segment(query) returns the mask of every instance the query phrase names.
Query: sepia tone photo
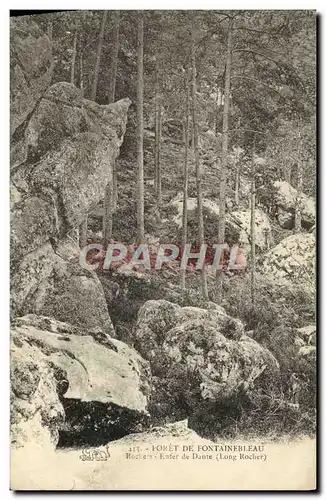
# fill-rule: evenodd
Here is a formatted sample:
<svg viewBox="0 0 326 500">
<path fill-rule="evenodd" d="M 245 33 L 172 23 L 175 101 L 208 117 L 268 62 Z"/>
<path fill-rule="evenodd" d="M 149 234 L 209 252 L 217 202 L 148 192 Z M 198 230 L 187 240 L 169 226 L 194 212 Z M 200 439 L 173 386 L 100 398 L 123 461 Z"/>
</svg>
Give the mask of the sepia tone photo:
<svg viewBox="0 0 326 500">
<path fill-rule="evenodd" d="M 10 146 L 11 323 L 10 342 L 11 490 L 80 490 L 313 491 L 316 487 L 316 14 L 313 10 L 81 10 L 20 14 L 10 12 Z"/>
</svg>

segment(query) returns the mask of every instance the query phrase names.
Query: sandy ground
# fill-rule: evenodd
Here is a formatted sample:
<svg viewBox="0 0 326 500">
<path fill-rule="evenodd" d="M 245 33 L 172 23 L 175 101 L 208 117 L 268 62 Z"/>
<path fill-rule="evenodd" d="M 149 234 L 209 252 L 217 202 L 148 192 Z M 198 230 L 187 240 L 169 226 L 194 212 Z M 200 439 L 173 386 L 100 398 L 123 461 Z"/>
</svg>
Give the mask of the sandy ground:
<svg viewBox="0 0 326 500">
<path fill-rule="evenodd" d="M 11 456 L 11 488 L 17 490 L 178 490 L 313 490 L 315 486 L 315 463 L 316 447 L 315 440 L 308 438 L 285 443 L 265 442 L 222 442 L 218 445 L 263 446 L 263 451 L 247 451 L 241 455 L 241 451 L 210 451 L 204 447 L 214 444 L 195 435 L 187 437 L 158 437 L 139 435 L 135 438 L 128 437 L 109 444 L 110 457 L 103 461 L 83 461 L 81 451 L 75 449 L 51 451 L 37 448 L 14 451 Z M 194 451 L 188 451 L 191 445 Z M 167 447 L 162 451 L 163 446 Z"/>
</svg>

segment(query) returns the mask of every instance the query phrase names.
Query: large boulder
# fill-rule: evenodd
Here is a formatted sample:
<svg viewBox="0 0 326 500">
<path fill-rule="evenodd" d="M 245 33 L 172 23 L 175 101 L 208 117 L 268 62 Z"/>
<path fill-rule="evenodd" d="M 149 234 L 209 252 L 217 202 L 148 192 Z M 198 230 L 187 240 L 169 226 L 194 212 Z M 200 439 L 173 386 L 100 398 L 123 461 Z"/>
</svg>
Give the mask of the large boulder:
<svg viewBox="0 0 326 500">
<path fill-rule="evenodd" d="M 251 213 L 249 209 L 244 211 L 234 211 L 226 215 L 227 223 L 232 226 L 238 236 L 236 241 L 245 247 L 249 247 L 250 236 L 251 232 Z M 255 238 L 256 246 L 261 250 L 268 250 L 273 244 L 273 238 L 271 224 L 268 215 L 260 209 L 256 208 L 255 213 Z"/>
<path fill-rule="evenodd" d="M 25 336 L 21 335 L 20 331 L 14 328 L 12 334 L 10 354 L 11 382 L 11 441 L 14 448 L 20 448 L 25 446 L 34 447 L 40 447 L 44 449 L 52 449 L 57 445 L 59 438 L 59 430 L 63 425 L 65 413 L 57 391 L 57 382 L 52 368 L 46 360 L 46 356 L 40 351 L 36 345 L 31 345 Z"/>
<path fill-rule="evenodd" d="M 299 359 L 303 360 L 308 363 L 314 368 L 316 361 L 316 324 L 312 325 L 307 325 L 296 330 L 295 343 L 298 349 L 298 353 Z"/>
<path fill-rule="evenodd" d="M 109 314 L 102 286 L 95 272 L 84 269 L 77 263 L 69 259 L 69 252 L 74 251 L 73 255 L 78 256 L 79 251 L 78 247 L 65 243 L 54 249 L 49 242 L 26 255 L 16 267 L 12 273 L 11 286 L 11 309 L 13 317 L 21 316 L 31 313 L 52 317 L 60 321 L 64 321 L 85 328 L 102 332 L 114 337 L 115 333 Z"/>
<path fill-rule="evenodd" d="M 225 218 L 226 228 L 226 237 L 239 244 L 245 247 L 249 247 L 251 216 L 250 210 L 232 211 L 226 214 Z M 273 239 L 270 221 L 268 215 L 260 209 L 257 208 L 255 212 L 256 238 L 256 245 L 259 249 L 264 250 L 269 249 L 273 244 Z M 210 227 L 206 227 L 206 233 L 212 238 L 216 238 L 219 215 L 219 204 L 217 200 L 203 198 L 203 208 L 208 214 L 210 221 L 203 221 L 208 226 L 210 222 Z M 168 205 L 175 209 L 175 214 L 173 218 L 174 223 L 181 229 L 182 223 L 183 199 L 181 192 Z M 195 213 L 197 202 L 197 198 L 188 198 L 187 207 L 189 214 L 188 218 L 191 220 L 191 213 Z M 208 234 L 212 229 L 212 235 Z"/>
<path fill-rule="evenodd" d="M 313 280 L 315 261 L 316 244 L 315 235 L 311 233 L 298 233 L 287 237 L 265 255 L 262 268 L 263 273 L 277 280 L 283 279 L 296 280 L 300 280 L 306 283 L 311 283 L 314 287 Z"/>
<path fill-rule="evenodd" d="M 102 106 L 82 98 L 79 90 L 70 84 L 63 82 L 52 85 L 44 95 L 35 111 L 30 118 L 20 142 L 21 157 L 12 154 L 13 168 L 11 178 L 13 186 L 17 191 L 14 196 L 18 201 L 13 204 L 12 229 L 12 237 L 13 259 L 18 260 L 24 255 L 40 246 L 51 238 L 61 238 L 83 221 L 90 209 L 103 199 L 106 184 L 110 181 L 112 174 L 112 165 L 118 155 L 126 127 L 127 113 L 131 101 L 127 99 L 108 105 Z M 13 152 L 17 151 L 17 142 L 12 145 Z"/>
<path fill-rule="evenodd" d="M 300 207 L 301 218 L 303 227 L 309 229 L 314 225 L 315 221 L 316 208 L 314 199 L 303 193 L 298 193 L 298 191 L 286 181 L 275 181 L 273 185 L 274 190 L 273 191 L 275 197 L 274 202 L 277 207 L 278 221 L 281 227 L 287 229 L 292 229 L 294 226 L 294 218 L 296 206 Z"/>
<path fill-rule="evenodd" d="M 11 135 L 15 133 L 33 111 L 38 102 L 51 82 L 53 66 L 52 47 L 50 40 L 33 21 L 26 17 L 20 17 L 16 18 L 11 18 L 10 25 L 10 88 L 11 94 L 10 117 Z"/>
<path fill-rule="evenodd" d="M 17 435 L 30 419 L 29 427 L 34 430 L 35 410 L 39 413 L 37 431 L 48 425 L 53 444 L 76 444 L 88 441 L 102 443 L 116 436 L 123 435 L 135 425 L 146 418 L 147 399 L 150 389 L 150 373 L 148 362 L 144 361 L 138 353 L 121 342 L 103 335 L 97 335 L 97 339 L 86 330 L 42 316 L 29 315 L 16 319 L 12 326 L 13 351 L 12 358 L 13 421 L 17 424 Z M 24 406 L 28 407 L 24 413 L 25 423 L 21 423 Z"/>
<path fill-rule="evenodd" d="M 139 312 L 135 334 L 135 344 L 143 356 L 150 361 L 153 374 L 155 378 L 155 399 L 160 400 L 160 392 L 164 392 L 165 397 L 179 398 L 188 394 L 187 405 L 195 404 L 198 399 L 220 402 L 235 396 L 241 392 L 245 392 L 260 384 L 260 377 L 270 378 L 279 372 L 278 363 L 272 354 L 252 339 L 244 334 L 244 328 L 241 322 L 227 315 L 221 307 L 211 303 L 207 309 L 191 307 L 181 307 L 164 300 L 146 302 Z"/>
</svg>

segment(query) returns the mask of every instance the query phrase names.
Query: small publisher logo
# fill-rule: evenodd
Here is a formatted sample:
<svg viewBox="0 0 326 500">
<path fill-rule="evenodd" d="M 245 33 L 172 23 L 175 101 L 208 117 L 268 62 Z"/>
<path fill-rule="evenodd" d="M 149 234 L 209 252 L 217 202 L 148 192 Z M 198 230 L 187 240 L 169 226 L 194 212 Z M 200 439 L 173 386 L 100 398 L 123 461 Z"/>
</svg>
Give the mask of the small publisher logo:
<svg viewBox="0 0 326 500">
<path fill-rule="evenodd" d="M 103 449 L 82 449 L 82 453 L 79 457 L 80 460 L 85 461 L 107 461 L 110 457 L 109 447 L 108 445 Z"/>
</svg>

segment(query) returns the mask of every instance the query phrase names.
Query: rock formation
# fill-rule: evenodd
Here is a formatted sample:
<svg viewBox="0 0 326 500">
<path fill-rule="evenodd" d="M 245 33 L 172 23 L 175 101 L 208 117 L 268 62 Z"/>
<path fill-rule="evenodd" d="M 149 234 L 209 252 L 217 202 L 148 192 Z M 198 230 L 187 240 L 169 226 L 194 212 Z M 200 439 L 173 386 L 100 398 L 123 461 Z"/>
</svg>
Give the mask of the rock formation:
<svg viewBox="0 0 326 500">
<path fill-rule="evenodd" d="M 83 441 L 85 432 L 100 443 L 116 432 L 115 421 L 119 422 L 119 435 L 128 431 L 145 416 L 150 374 L 147 364 L 135 351 L 113 338 L 115 334 L 108 310 L 101 282 L 95 273 L 81 268 L 76 261 L 80 250 L 77 245 L 76 230 L 88 213 L 104 196 L 105 187 L 112 177 L 112 165 L 118 155 L 125 131 L 130 100 L 125 99 L 109 105 L 100 105 L 82 98 L 80 91 L 71 84 L 63 82 L 50 86 L 52 66 L 51 42 L 35 24 L 22 19 L 14 21 L 11 31 L 11 92 L 11 238 L 12 358 L 12 439 L 17 447 L 35 442 L 51 446 L 57 445 L 59 438 L 74 443 Z"/>
<path fill-rule="evenodd" d="M 170 379 L 182 392 L 187 390 L 192 394 L 194 404 L 198 401 L 197 397 L 199 392 L 202 400 L 221 402 L 248 390 L 260 384 L 260 378 L 265 373 L 276 375 L 279 370 L 278 363 L 272 354 L 252 339 L 244 334 L 244 327 L 240 320 L 229 317 L 220 306 L 210 303 L 207 309 L 192 307 L 182 307 L 164 300 L 152 301 L 145 302 L 139 312 L 135 336 L 135 344 L 142 355 L 150 361 L 152 372 L 154 376 L 158 377 L 158 384 L 154 392 L 158 393 L 162 385 L 169 384 Z M 187 388 L 183 385 L 185 380 L 189 384 Z"/>
<path fill-rule="evenodd" d="M 316 244 L 315 235 L 310 233 L 299 233 L 289 236 L 284 239 L 276 246 L 269 251 L 264 257 L 263 266 L 263 270 L 267 275 L 276 279 L 285 279 L 296 280 L 301 279 L 301 281 L 306 282 L 311 273 L 314 269 L 315 263 L 315 246 Z M 309 277 L 308 283 L 312 280 Z"/>
</svg>

